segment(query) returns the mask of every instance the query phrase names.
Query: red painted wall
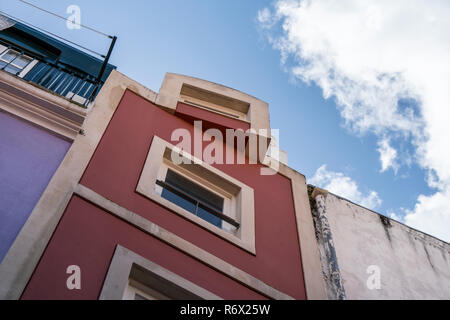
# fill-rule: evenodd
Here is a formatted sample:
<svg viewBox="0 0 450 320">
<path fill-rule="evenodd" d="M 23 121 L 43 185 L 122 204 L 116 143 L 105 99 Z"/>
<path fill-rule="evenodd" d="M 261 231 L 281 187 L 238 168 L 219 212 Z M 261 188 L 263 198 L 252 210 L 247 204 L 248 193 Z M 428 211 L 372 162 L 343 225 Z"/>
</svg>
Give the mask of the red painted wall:
<svg viewBox="0 0 450 320">
<path fill-rule="evenodd" d="M 197 260 L 184 254 L 178 250 L 139 230 L 81 198 L 74 196 L 70 202 L 62 219 L 32 279 L 21 299 L 98 299 L 107 272 L 117 243 L 140 255 L 146 257 L 183 277 L 212 292 L 227 299 L 264 299 L 262 296 L 232 280 L 228 277 L 213 270 Z M 74 264 L 81 267 L 82 290 L 75 290 L 71 291 L 66 288 L 66 267 Z"/>
<path fill-rule="evenodd" d="M 127 90 L 80 183 L 107 198 L 153 222 L 241 269 L 279 290 L 299 299 L 306 299 L 290 180 L 280 175 L 260 176 L 260 165 L 215 165 L 218 169 L 252 187 L 255 193 L 256 256 L 249 253 L 142 196 L 135 191 L 154 134 L 169 142 L 173 129 L 184 128 L 192 132 L 193 128 L 191 124 L 158 108 L 151 103 Z M 97 298 L 116 244 L 120 244 L 213 292 L 228 299 L 257 298 L 261 296 L 218 272 L 209 269 L 201 263 L 149 236 L 83 200 L 76 197 L 70 203 L 23 296 L 24 299 L 41 298 Z M 68 291 L 65 287 L 65 268 L 71 264 L 78 264 L 89 281 L 81 292 Z"/>
</svg>

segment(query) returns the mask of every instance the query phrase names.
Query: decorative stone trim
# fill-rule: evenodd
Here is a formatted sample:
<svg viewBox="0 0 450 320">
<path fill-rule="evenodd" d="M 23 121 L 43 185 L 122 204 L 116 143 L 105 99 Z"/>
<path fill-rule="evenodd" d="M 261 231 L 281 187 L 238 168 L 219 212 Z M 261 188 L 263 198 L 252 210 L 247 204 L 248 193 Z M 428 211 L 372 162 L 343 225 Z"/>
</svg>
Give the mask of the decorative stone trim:
<svg viewBox="0 0 450 320">
<path fill-rule="evenodd" d="M 72 103 L 45 90 L 3 71 L 0 71 L 0 108 L 9 113 L 73 141 L 79 133 L 81 129 L 87 114 L 86 110 Z"/>
<path fill-rule="evenodd" d="M 129 223 L 139 229 L 163 241 L 197 259 L 237 281 L 270 298 L 278 300 L 293 300 L 292 297 L 268 285 L 262 281 L 208 252 L 198 247 L 184 239 L 166 230 L 137 214 L 107 199 L 90 189 L 82 185 L 78 185 L 75 190 L 75 194 L 107 211 L 112 214 Z"/>
<path fill-rule="evenodd" d="M 120 245 L 117 245 L 100 295 L 100 300 L 122 300 L 125 289 L 128 284 L 133 267 L 134 264 L 142 268 L 148 272 L 166 280 L 170 283 L 184 290 L 191 295 L 196 298 L 207 300 L 223 300 L 220 297 L 208 291 L 157 264 L 127 249 Z M 190 295 L 188 299 L 193 299 Z"/>
</svg>

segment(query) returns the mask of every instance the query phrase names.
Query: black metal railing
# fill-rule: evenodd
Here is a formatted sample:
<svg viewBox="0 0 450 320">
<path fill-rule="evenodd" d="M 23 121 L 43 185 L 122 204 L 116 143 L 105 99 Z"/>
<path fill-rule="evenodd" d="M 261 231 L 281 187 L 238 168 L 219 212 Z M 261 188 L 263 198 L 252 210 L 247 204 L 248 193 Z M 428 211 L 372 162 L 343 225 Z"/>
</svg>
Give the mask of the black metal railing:
<svg viewBox="0 0 450 320">
<path fill-rule="evenodd" d="M 32 82 L 64 97 L 70 100 L 86 106 L 95 98 L 93 94 L 101 83 L 93 77 L 86 74 L 81 74 L 60 65 L 52 63 L 40 61 L 24 78 L 26 80 Z"/>
<path fill-rule="evenodd" d="M 167 190 L 176 194 L 183 198 L 184 198 L 194 203 L 196 206 L 195 212 L 193 214 L 197 215 L 198 208 L 201 208 L 207 210 L 207 212 L 228 223 L 232 225 L 236 228 L 240 227 L 239 223 L 230 217 L 226 215 L 199 199 L 187 193 L 183 190 L 163 181 L 157 180 L 156 184 Z"/>
<path fill-rule="evenodd" d="M 35 64 L 32 69 L 25 74 L 21 76 L 25 80 L 36 84 L 69 100 L 77 103 L 86 107 L 94 99 L 96 94 L 104 83 L 93 76 L 58 62 L 54 62 L 46 61 L 38 57 L 10 44 L 0 41 L 0 44 L 7 48 L 0 53 L 0 58 L 9 50 L 13 50 L 19 54 L 15 58 L 10 61 L 6 61 L 0 60 L 0 70 L 4 70 L 19 77 L 23 71 L 27 69 L 31 63 Z M 17 68 L 14 67 L 14 61 L 24 56 L 32 58 L 26 65 L 16 72 Z"/>
</svg>

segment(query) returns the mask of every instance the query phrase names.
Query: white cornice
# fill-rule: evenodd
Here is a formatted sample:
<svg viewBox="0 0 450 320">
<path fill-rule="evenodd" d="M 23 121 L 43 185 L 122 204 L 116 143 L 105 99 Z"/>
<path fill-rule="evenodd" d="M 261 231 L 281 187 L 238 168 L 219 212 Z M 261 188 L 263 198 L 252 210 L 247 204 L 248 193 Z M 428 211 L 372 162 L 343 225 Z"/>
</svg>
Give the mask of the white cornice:
<svg viewBox="0 0 450 320">
<path fill-rule="evenodd" d="M 87 114 L 87 110 L 57 95 L 14 76 L 4 71 L 0 71 L 0 109 L 48 130 L 73 141 L 81 129 Z"/>
</svg>

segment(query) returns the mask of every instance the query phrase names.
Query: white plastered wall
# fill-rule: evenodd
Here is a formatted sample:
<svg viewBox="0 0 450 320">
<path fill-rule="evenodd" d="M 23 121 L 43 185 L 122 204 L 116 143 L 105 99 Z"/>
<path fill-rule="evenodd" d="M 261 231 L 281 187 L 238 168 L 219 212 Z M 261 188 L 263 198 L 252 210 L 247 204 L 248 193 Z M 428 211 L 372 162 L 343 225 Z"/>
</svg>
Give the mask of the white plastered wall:
<svg viewBox="0 0 450 320">
<path fill-rule="evenodd" d="M 334 243 L 341 276 L 347 299 L 450 299 L 450 244 L 420 232 L 332 194 L 328 194 L 325 201 L 328 222 L 330 227 Z M 380 288 L 369 289 L 366 282 L 374 273 L 367 273 L 369 266 L 378 266 L 380 273 Z"/>
</svg>

